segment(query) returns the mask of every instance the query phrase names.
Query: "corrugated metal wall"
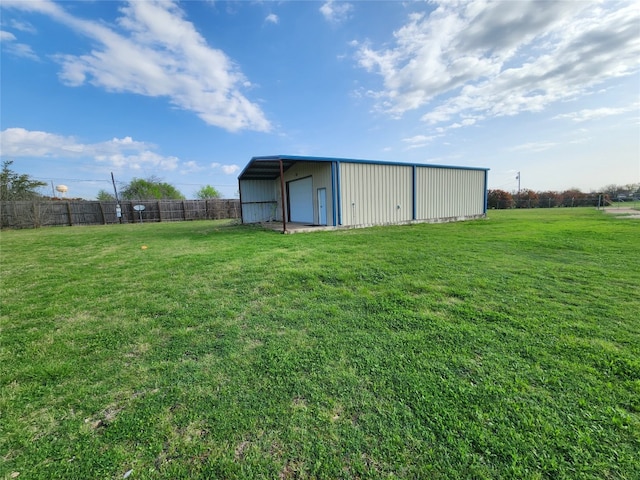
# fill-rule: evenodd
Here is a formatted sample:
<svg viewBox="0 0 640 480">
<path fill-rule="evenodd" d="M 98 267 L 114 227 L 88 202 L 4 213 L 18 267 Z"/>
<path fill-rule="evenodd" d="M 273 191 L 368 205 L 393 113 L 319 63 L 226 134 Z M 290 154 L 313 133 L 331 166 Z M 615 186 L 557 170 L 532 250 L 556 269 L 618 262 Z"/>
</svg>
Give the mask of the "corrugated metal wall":
<svg viewBox="0 0 640 480">
<path fill-rule="evenodd" d="M 334 162 L 338 170 L 332 179 L 332 162 L 298 161 L 285 172 L 284 183 L 312 176 L 314 222 L 318 222 L 318 204 L 317 193 L 320 188 L 326 188 L 326 201 L 327 225 L 334 225 L 334 212 L 341 225 L 356 226 L 402 223 L 414 221 L 447 220 L 479 217 L 485 214 L 486 182 L 486 171 L 451 167 L 423 166 L 341 161 Z M 282 221 L 282 210 L 279 178 L 272 180 L 240 180 L 243 222 L 250 223 L 273 221 Z M 333 192 L 333 185 L 339 185 L 340 192 Z"/>
<path fill-rule="evenodd" d="M 416 220 L 439 219 L 476 216 L 484 214 L 485 198 L 485 171 L 450 168 L 426 167 L 417 166 L 417 173 Z"/>
<path fill-rule="evenodd" d="M 242 215 L 243 223 L 256 223 L 277 220 L 281 220 L 281 215 L 279 211 L 280 199 L 280 195 L 279 180 L 241 180 L 240 183 Z"/>
<path fill-rule="evenodd" d="M 359 163 L 351 163 L 341 162 L 340 167 L 340 179 L 342 211 L 342 225 L 369 225 L 408 222 L 412 220 L 413 210 L 413 166 L 407 166 Z"/>
<path fill-rule="evenodd" d="M 297 163 L 287 170 L 284 175 L 285 182 L 300 179 L 311 176 L 313 180 L 313 196 L 314 222 L 318 222 L 317 190 L 320 188 L 326 188 L 327 192 L 327 225 L 333 225 L 333 219 L 332 215 L 333 207 L 333 200 L 331 174 L 331 162 L 306 162 L 302 161 Z M 279 202 L 278 208 L 281 209 Z"/>
</svg>

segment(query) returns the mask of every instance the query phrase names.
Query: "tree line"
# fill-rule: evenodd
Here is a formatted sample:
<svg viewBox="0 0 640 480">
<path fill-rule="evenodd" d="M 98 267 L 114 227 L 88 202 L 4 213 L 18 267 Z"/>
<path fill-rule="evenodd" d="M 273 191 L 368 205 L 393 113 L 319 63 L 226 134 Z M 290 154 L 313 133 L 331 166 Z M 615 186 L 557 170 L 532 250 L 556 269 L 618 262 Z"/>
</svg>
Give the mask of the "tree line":
<svg viewBox="0 0 640 480">
<path fill-rule="evenodd" d="M 636 200 L 640 200 L 640 184 L 615 185 L 611 183 L 597 192 L 584 193 L 578 189 L 570 189 L 563 191 L 536 191 L 528 189 L 523 189 L 518 193 L 513 193 L 498 189 L 488 189 L 487 204 L 488 209 L 531 208 L 574 207 L 583 206 L 598 206 L 608 202 L 616 202 Z"/>
<path fill-rule="evenodd" d="M 154 176 L 145 179 L 141 178 L 134 178 L 119 192 L 118 199 L 131 200 L 183 200 L 187 198 L 175 187 L 169 183 L 165 182 Z M 222 196 L 213 186 L 207 185 L 198 190 L 195 195 L 197 199 L 203 200 L 220 198 Z M 100 201 L 116 201 L 115 195 L 103 189 L 98 192 L 97 199 Z"/>
</svg>

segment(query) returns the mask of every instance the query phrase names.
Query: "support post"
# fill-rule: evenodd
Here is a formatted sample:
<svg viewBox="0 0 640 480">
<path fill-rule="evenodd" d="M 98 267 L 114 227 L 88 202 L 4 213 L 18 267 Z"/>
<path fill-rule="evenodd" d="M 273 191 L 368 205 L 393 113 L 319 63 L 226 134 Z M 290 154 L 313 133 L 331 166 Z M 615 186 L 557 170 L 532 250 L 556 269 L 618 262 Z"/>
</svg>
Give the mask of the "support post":
<svg viewBox="0 0 640 480">
<path fill-rule="evenodd" d="M 285 210 L 286 212 L 285 205 L 285 190 L 284 177 L 283 162 L 281 158 L 279 161 L 280 173 L 281 193 L 282 211 L 283 233 L 286 233 L 286 219 Z"/>
</svg>

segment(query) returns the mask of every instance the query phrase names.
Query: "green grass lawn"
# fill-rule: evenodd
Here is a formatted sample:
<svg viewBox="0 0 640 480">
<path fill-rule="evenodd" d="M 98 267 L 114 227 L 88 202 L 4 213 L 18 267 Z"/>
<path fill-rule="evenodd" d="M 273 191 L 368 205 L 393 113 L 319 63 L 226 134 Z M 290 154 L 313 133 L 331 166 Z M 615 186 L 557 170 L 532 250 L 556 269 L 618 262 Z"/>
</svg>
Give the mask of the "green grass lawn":
<svg viewBox="0 0 640 480">
<path fill-rule="evenodd" d="M 640 222 L 578 208 L 489 212 L 488 219 L 462 223 L 403 226 L 290 235 L 214 222 L 195 222 L 54 228 L 1 232 L 2 308 L 0 320 L 0 477 L 25 479 L 212 478 L 491 478 L 640 478 Z"/>
</svg>

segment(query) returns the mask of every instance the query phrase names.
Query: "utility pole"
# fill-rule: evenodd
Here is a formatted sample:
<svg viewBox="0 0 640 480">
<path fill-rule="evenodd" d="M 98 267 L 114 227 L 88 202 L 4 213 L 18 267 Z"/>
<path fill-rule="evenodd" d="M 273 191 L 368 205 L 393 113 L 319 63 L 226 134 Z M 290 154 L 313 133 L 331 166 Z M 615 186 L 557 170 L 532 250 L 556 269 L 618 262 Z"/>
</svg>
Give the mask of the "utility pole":
<svg viewBox="0 0 640 480">
<path fill-rule="evenodd" d="M 120 202 L 119 202 L 117 190 L 114 177 L 113 172 L 111 172 L 111 176 L 116 202 L 116 215 L 118 219 L 120 224 L 122 224 L 122 216 Z"/>
<path fill-rule="evenodd" d="M 519 205 L 520 195 L 520 171 L 518 171 L 517 174 L 516 178 L 518 181 L 517 202 L 517 205 Z"/>
<path fill-rule="evenodd" d="M 114 176 L 112 171 L 111 173 L 111 177 L 114 190 L 115 198 L 117 203 L 119 203 L 118 195 L 116 186 Z"/>
</svg>

